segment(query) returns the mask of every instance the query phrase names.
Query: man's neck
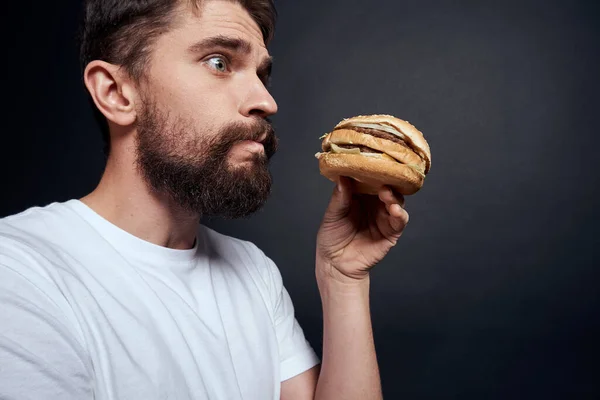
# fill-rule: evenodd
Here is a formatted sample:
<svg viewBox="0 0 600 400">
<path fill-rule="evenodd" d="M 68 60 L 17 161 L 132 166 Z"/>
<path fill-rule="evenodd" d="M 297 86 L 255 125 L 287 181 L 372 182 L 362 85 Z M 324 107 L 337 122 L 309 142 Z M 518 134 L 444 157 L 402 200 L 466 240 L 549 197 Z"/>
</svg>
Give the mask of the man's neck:
<svg viewBox="0 0 600 400">
<path fill-rule="evenodd" d="M 117 157 L 109 157 L 102 179 L 94 191 L 80 200 L 108 221 L 129 233 L 139 238 L 154 244 L 174 249 L 189 249 L 193 247 L 200 218 L 198 215 L 185 212 L 165 196 L 157 195 L 151 191 L 133 164 L 128 162 L 116 161 Z"/>
</svg>

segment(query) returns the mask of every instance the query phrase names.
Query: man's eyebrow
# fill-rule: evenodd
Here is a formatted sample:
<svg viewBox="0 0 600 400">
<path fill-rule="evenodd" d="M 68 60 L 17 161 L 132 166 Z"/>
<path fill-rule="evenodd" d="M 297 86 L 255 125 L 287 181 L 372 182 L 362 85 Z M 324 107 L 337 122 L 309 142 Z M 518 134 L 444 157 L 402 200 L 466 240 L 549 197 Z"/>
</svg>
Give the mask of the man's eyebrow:
<svg viewBox="0 0 600 400">
<path fill-rule="evenodd" d="M 271 75 L 273 63 L 273 58 L 274 57 L 271 56 L 264 58 L 258 68 L 257 73 L 260 77 L 264 77 L 269 78 Z"/>
<path fill-rule="evenodd" d="M 199 53 L 205 51 L 209 49 L 218 47 L 227 49 L 238 52 L 238 51 L 247 54 L 251 52 L 251 47 L 250 43 L 242 39 L 238 38 L 230 37 L 222 35 L 217 36 L 209 37 L 195 43 L 188 48 L 188 52 L 193 53 Z"/>
</svg>

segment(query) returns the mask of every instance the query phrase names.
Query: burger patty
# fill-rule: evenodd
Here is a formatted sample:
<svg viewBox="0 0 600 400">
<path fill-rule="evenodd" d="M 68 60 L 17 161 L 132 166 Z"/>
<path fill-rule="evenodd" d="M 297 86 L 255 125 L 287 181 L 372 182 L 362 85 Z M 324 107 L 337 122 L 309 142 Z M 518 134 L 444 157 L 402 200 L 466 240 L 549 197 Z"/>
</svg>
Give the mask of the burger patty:
<svg viewBox="0 0 600 400">
<path fill-rule="evenodd" d="M 344 129 L 350 129 L 361 133 L 368 134 L 375 137 L 383 139 L 392 141 L 405 147 L 409 149 L 411 148 L 408 145 L 404 140 L 397 136 L 393 134 L 387 132 L 381 131 L 375 129 L 358 127 L 349 127 Z"/>
</svg>

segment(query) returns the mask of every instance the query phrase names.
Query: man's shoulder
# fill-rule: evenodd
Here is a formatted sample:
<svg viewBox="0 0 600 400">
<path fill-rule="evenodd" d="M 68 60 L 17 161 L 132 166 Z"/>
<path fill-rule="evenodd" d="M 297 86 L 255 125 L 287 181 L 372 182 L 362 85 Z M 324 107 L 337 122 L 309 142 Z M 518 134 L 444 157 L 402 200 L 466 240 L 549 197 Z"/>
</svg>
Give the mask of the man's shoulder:
<svg viewBox="0 0 600 400">
<path fill-rule="evenodd" d="M 0 234 L 11 234 L 23 236 L 33 235 L 41 233 L 49 229 L 52 225 L 52 221 L 56 219 L 59 215 L 64 215 L 64 209 L 68 203 L 53 202 L 43 206 L 31 206 L 17 213 L 0 218 Z"/>
<path fill-rule="evenodd" d="M 0 219 L 0 255 L 9 257 L 18 255 L 23 256 L 35 256 L 57 247 L 56 244 L 65 238 L 65 234 L 69 233 L 68 220 L 73 218 L 68 208 L 68 202 L 62 203 L 54 202 L 44 206 L 32 206 L 18 213 L 10 215 Z"/>
<path fill-rule="evenodd" d="M 41 291 L 47 295 L 51 294 L 53 299 L 60 297 L 55 280 L 56 274 L 55 266 L 61 258 L 62 250 L 56 245 L 59 241 L 62 234 L 60 227 L 64 212 L 62 203 L 52 203 L 45 206 L 36 206 L 28 208 L 20 212 L 0 219 L 0 282 L 0 291 L 10 291 L 13 287 L 18 287 L 22 296 L 32 296 L 32 293 Z"/>
</svg>

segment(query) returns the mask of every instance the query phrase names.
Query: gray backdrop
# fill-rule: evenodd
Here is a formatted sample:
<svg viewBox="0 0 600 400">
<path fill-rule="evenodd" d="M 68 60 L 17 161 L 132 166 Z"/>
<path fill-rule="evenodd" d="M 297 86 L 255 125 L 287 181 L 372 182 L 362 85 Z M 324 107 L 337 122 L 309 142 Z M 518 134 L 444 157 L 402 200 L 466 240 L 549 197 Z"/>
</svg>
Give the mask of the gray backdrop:
<svg viewBox="0 0 600 400">
<path fill-rule="evenodd" d="M 372 273 L 372 308 L 376 343 L 386 399 L 448 398 L 529 399 L 599 398 L 599 361 L 598 228 L 598 134 L 600 50 L 600 1 L 485 1 L 283 0 L 278 3 L 280 18 L 271 51 L 275 58 L 273 92 L 281 110 L 274 119 L 282 144 L 273 161 L 274 192 L 264 210 L 244 221 L 204 221 L 219 231 L 256 242 L 279 266 L 308 339 L 320 354 L 322 329 L 320 301 L 314 277 L 315 234 L 334 185 L 319 175 L 315 154 L 319 149 L 319 137 L 342 118 L 358 114 L 389 113 L 407 119 L 423 131 L 432 148 L 432 168 L 422 191 L 406 199 L 411 221 L 399 244 Z M 2 3 L 2 123 L 0 217 L 34 206 L 81 197 L 94 188 L 103 168 L 100 134 L 95 126 L 80 83 L 74 39 L 79 1 Z"/>
</svg>

